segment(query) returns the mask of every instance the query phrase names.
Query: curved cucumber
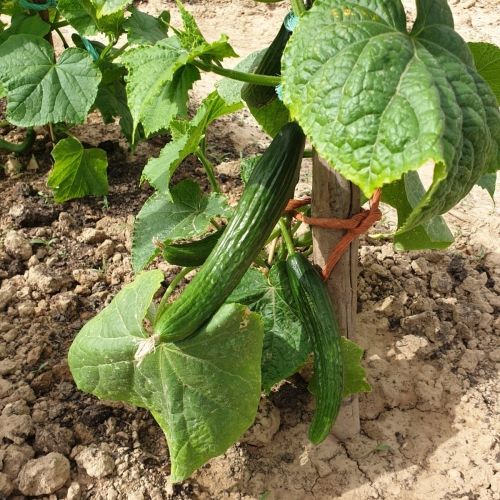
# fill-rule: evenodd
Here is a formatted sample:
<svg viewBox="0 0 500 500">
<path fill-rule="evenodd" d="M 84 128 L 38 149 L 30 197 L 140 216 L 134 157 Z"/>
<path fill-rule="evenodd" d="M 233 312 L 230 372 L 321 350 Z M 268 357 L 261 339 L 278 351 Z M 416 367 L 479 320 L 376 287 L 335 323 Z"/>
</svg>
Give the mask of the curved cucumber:
<svg viewBox="0 0 500 500">
<path fill-rule="evenodd" d="M 163 249 L 163 257 L 169 264 L 185 267 L 197 267 L 203 265 L 209 255 L 217 243 L 225 228 L 222 228 L 200 240 L 184 243 L 173 243 L 165 245 Z"/>
<path fill-rule="evenodd" d="M 281 76 L 281 59 L 287 43 L 292 33 L 287 29 L 283 23 L 278 33 L 273 41 L 266 51 L 257 67 L 253 72 L 256 74 L 272 76 Z M 264 106 L 277 97 L 275 88 L 273 87 L 251 84 L 246 84 L 242 87 L 241 94 L 242 98 L 250 108 L 259 108 Z"/>
<path fill-rule="evenodd" d="M 254 168 L 233 216 L 217 244 L 197 274 L 178 299 L 162 312 L 155 321 L 154 329 L 163 341 L 176 341 L 181 340 L 192 334 L 216 312 L 239 282 L 252 262 L 256 258 L 279 219 L 293 191 L 298 179 L 305 141 L 305 136 L 297 123 L 287 123 L 275 138 Z"/>
<path fill-rule="evenodd" d="M 287 269 L 291 287 L 301 321 L 311 340 L 314 352 L 314 366 L 316 409 L 309 431 L 309 439 L 315 444 L 319 444 L 328 436 L 340 410 L 343 391 L 343 368 L 339 328 L 331 302 L 326 285 L 311 263 L 301 254 L 297 253 L 287 258 Z"/>
</svg>

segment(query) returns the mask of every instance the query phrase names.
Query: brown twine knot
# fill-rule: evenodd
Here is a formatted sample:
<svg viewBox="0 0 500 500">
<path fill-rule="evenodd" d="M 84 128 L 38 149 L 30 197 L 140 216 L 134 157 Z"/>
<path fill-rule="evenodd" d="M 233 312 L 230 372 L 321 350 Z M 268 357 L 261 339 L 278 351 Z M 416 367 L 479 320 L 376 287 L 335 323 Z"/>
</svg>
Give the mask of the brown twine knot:
<svg viewBox="0 0 500 500">
<path fill-rule="evenodd" d="M 329 255 L 325 266 L 322 271 L 322 278 L 327 281 L 336 265 L 354 240 L 362 234 L 365 234 L 377 222 L 381 219 L 382 215 L 379 207 L 381 195 L 381 190 L 377 189 L 371 199 L 369 210 L 362 209 L 361 212 L 348 219 L 308 217 L 296 210 L 303 206 L 305 206 L 311 203 L 311 199 L 307 198 L 299 200 L 290 200 L 284 212 L 291 213 L 298 220 L 313 226 L 320 227 L 325 229 L 346 230 L 346 233 Z"/>
</svg>

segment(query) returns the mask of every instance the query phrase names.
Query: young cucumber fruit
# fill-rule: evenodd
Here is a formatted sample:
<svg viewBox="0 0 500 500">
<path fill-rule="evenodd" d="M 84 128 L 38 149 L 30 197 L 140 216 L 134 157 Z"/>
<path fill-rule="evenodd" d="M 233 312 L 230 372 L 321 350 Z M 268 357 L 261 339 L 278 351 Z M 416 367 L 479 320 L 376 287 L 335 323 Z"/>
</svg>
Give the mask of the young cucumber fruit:
<svg viewBox="0 0 500 500">
<path fill-rule="evenodd" d="M 217 311 L 239 282 L 252 262 L 256 258 L 278 221 L 293 191 L 298 179 L 305 141 L 305 137 L 300 127 L 295 123 L 288 123 L 280 131 L 253 169 L 234 214 L 227 227 L 198 273 L 177 299 L 157 317 L 154 326 L 155 333 L 159 334 L 161 341 L 179 341 L 191 335 Z"/>
<path fill-rule="evenodd" d="M 222 235 L 225 228 L 220 228 L 215 232 L 200 240 L 184 243 L 171 243 L 164 246 L 162 254 L 165 260 L 170 264 L 185 267 L 197 267 L 202 266 Z"/>
<path fill-rule="evenodd" d="M 281 76 L 281 59 L 287 43 L 292 33 L 287 29 L 283 23 L 278 33 L 273 41 L 266 51 L 257 67 L 253 72 L 256 74 L 272 76 Z M 274 87 L 251 84 L 246 84 L 242 87 L 241 96 L 250 108 L 260 108 L 268 103 L 276 97 L 276 91 Z"/>
<path fill-rule="evenodd" d="M 319 444 L 328 436 L 340 410 L 343 391 L 343 369 L 339 329 L 326 285 L 319 274 L 310 262 L 302 254 L 296 253 L 287 258 L 287 270 L 293 295 L 301 321 L 311 340 L 314 353 L 314 392 L 316 399 L 316 408 L 309 431 L 309 439 L 315 444 Z"/>
</svg>

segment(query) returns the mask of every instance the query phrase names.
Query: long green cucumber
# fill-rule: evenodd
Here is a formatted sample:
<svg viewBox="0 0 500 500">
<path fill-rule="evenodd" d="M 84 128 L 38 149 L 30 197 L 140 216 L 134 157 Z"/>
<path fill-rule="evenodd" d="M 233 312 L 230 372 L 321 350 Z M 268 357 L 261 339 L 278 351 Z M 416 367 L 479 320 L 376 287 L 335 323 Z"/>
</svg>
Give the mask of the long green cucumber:
<svg viewBox="0 0 500 500">
<path fill-rule="evenodd" d="M 314 353 L 314 367 L 316 408 L 309 431 L 309 439 L 315 444 L 319 444 L 328 436 L 337 417 L 341 406 L 343 390 L 343 369 L 339 328 L 331 302 L 326 285 L 319 274 L 310 262 L 302 254 L 296 253 L 287 258 L 287 270 L 293 295 L 301 321 L 311 340 Z"/>
<path fill-rule="evenodd" d="M 287 43 L 292 33 L 286 27 L 284 22 L 278 33 L 273 41 L 266 51 L 257 67 L 252 73 L 271 76 L 281 76 L 281 59 Z M 251 84 L 246 84 L 242 87 L 241 96 L 250 108 L 259 108 L 264 106 L 277 97 L 274 87 Z"/>
<path fill-rule="evenodd" d="M 179 341 L 192 334 L 216 312 L 239 282 L 252 262 L 256 258 L 279 219 L 289 199 L 292 195 L 298 179 L 305 141 L 305 137 L 300 127 L 295 123 L 287 123 L 274 139 L 253 170 L 233 216 L 217 244 L 197 274 L 177 299 L 157 317 L 154 326 L 155 333 L 160 335 L 160 341 Z"/>
<path fill-rule="evenodd" d="M 225 228 L 222 228 L 200 240 L 183 243 L 174 243 L 166 244 L 163 248 L 162 254 L 164 259 L 170 264 L 185 267 L 197 267 L 202 266 L 222 235 Z"/>
</svg>

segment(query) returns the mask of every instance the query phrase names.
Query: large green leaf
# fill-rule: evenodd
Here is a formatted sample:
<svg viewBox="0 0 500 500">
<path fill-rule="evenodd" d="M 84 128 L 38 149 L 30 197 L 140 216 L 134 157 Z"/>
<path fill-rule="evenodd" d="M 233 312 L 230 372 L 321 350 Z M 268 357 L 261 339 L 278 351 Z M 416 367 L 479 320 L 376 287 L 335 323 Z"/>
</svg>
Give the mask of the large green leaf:
<svg viewBox="0 0 500 500">
<path fill-rule="evenodd" d="M 57 122 L 78 123 L 83 122 L 96 97 L 101 75 L 88 53 L 76 48 L 69 48 L 64 51 L 56 63 L 54 57 L 54 51 L 50 44 L 42 38 L 30 35 L 13 35 L 0 46 L 0 78 L 7 91 L 8 98 L 7 114 L 8 120 L 19 126 L 38 126 Z"/>
<path fill-rule="evenodd" d="M 55 163 L 47 181 L 48 186 L 53 189 L 55 201 L 61 203 L 68 200 L 83 197 L 87 195 L 102 196 L 108 194 L 107 167 L 108 163 L 105 151 L 98 148 L 84 149 L 83 145 L 75 138 L 69 137 L 58 142 L 52 152 Z"/>
<path fill-rule="evenodd" d="M 500 48 L 494 44 L 481 42 L 469 42 L 468 45 L 472 53 L 477 71 L 488 84 L 493 91 L 499 103 L 500 103 Z"/>
<path fill-rule="evenodd" d="M 69 365 L 78 387 L 103 399 L 123 401 L 149 409 L 166 434 L 172 464 L 171 477 L 172 482 L 181 481 L 211 458 L 222 453 L 238 439 L 254 421 L 260 397 L 260 361 L 262 349 L 262 325 L 259 317 L 240 304 L 224 305 L 202 329 L 181 343 L 161 343 L 139 363 L 134 358 L 139 348 L 149 339 L 142 323 L 153 297 L 164 277 L 158 270 L 140 274 L 133 283 L 124 288 L 106 308 L 80 331 L 69 351 Z"/>
<path fill-rule="evenodd" d="M 208 125 L 218 118 L 226 114 L 234 112 L 242 107 L 241 100 L 233 104 L 228 104 L 221 98 L 217 92 L 213 92 L 204 100 L 193 119 L 189 121 L 174 120 L 171 124 L 172 140 L 161 151 L 159 157 L 150 159 L 143 172 L 143 176 L 157 191 L 168 194 L 170 181 L 174 172 L 186 157 L 195 153 L 205 135 Z"/>
<path fill-rule="evenodd" d="M 172 120 L 179 115 L 185 115 L 187 110 L 186 104 L 189 90 L 194 82 L 200 77 L 198 70 L 190 64 L 197 58 L 202 57 L 221 59 L 235 54 L 223 36 L 219 41 L 211 43 L 203 42 L 187 50 L 178 35 L 157 42 L 154 46 L 146 46 L 138 47 L 127 52 L 121 59 L 129 71 L 127 82 L 127 93 L 135 128 L 142 122 L 146 136 L 169 127 Z"/>
<path fill-rule="evenodd" d="M 108 83 L 102 83 L 99 87 L 98 94 L 96 98 L 95 105 L 100 111 L 106 123 L 111 123 L 114 117 L 120 117 L 120 127 L 125 137 L 130 144 L 137 142 L 137 137 L 134 141 L 132 137 L 133 129 L 132 117 L 127 102 L 125 86 L 119 79 Z"/>
<path fill-rule="evenodd" d="M 417 0 L 417 18 L 411 33 L 407 33 L 404 9 L 399 0 L 316 0 L 312 8 L 303 16 L 287 47 L 282 61 L 284 101 L 317 150 L 335 168 L 369 195 L 377 188 L 401 178 L 407 172 L 416 170 L 429 161 L 435 162 L 434 180 L 429 190 L 407 218 L 400 232 L 412 229 L 447 211 L 468 193 L 477 180 L 486 172 L 497 168 L 500 137 L 500 116 L 494 95 L 476 71 L 467 45 L 454 30 L 451 12 L 445 0 Z"/>
<path fill-rule="evenodd" d="M 120 35 L 122 24 L 124 20 L 124 15 L 123 11 L 118 11 L 110 15 L 103 16 L 99 14 L 94 3 L 90 0 L 82 0 L 78 1 L 70 0 L 58 0 L 57 5 L 57 9 L 61 14 L 80 35 L 87 36 L 97 35 L 99 31 L 101 31 L 116 38 Z"/>
<path fill-rule="evenodd" d="M 263 106 L 248 106 L 250 111 L 256 120 L 266 133 L 273 137 L 282 129 L 284 125 L 290 121 L 290 113 L 281 100 L 277 96 Z"/>
<path fill-rule="evenodd" d="M 34 35 L 40 37 L 44 37 L 50 30 L 50 25 L 41 19 L 43 18 L 36 14 L 32 15 L 29 15 L 24 12 L 19 12 L 12 16 L 10 25 L 7 29 L 0 33 L 0 43 L 2 43 L 10 36 L 17 34 L 23 34 Z"/>
<path fill-rule="evenodd" d="M 136 272 L 144 268 L 154 257 L 160 253 L 160 248 L 156 245 L 155 241 L 161 242 L 167 240 L 174 240 L 202 235 L 206 232 L 210 224 L 211 219 L 220 215 L 225 215 L 228 209 L 226 200 L 223 196 L 215 194 L 208 196 L 203 193 L 197 183 L 186 180 L 179 183 L 170 191 L 171 199 L 164 194 L 160 193 L 155 194 L 146 202 L 137 216 L 134 226 L 132 254 L 132 261 L 133 267 Z"/>
<path fill-rule="evenodd" d="M 98 17 L 102 17 L 107 16 L 114 14 L 123 12 L 128 5 L 132 3 L 132 0 L 91 0 L 91 2 L 95 8 Z"/>
<path fill-rule="evenodd" d="M 272 267 L 267 280 L 258 269 L 252 268 L 247 272 L 238 286 L 227 300 L 226 303 L 241 303 L 249 306 L 251 310 L 260 314 L 264 323 L 264 339 L 262 361 L 262 386 L 264 391 L 268 392 L 274 385 L 295 373 L 305 362 L 311 350 L 308 337 L 303 329 L 298 316 L 294 309 L 293 297 L 291 292 L 285 263 L 281 262 Z"/>
<path fill-rule="evenodd" d="M 162 12 L 158 17 L 142 12 L 135 8 L 131 8 L 131 15 L 124 24 L 124 28 L 127 33 L 127 39 L 129 44 L 134 45 L 153 45 L 157 42 L 167 37 L 168 28 L 170 17 L 167 11 Z"/>
<path fill-rule="evenodd" d="M 435 216 L 431 220 L 400 234 L 396 233 L 394 240 L 396 247 L 403 250 L 442 249 L 447 248 L 454 240 L 453 236 L 442 216 Z M 384 187 L 383 192 L 383 201 L 397 209 L 398 217 L 398 227 L 404 226 L 406 221 L 409 216 L 425 194 L 425 189 L 417 172 L 410 172 L 404 175 L 403 179 L 395 182 Z"/>
</svg>

